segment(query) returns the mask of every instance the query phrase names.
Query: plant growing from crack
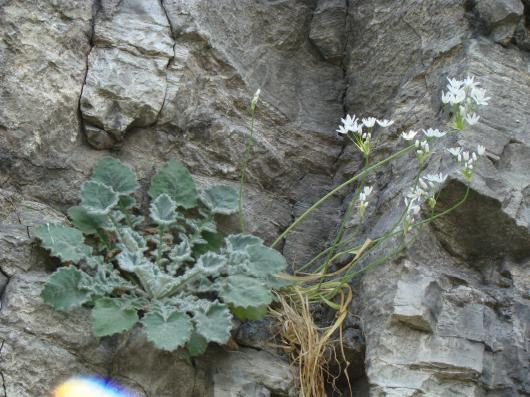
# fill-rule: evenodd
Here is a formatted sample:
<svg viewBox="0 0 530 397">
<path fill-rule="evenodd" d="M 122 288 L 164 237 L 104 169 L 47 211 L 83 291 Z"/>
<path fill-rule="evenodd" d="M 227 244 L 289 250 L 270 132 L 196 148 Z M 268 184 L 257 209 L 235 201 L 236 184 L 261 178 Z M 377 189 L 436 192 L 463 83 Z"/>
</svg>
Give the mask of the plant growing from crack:
<svg viewBox="0 0 530 397">
<path fill-rule="evenodd" d="M 340 342 L 342 325 L 352 299 L 350 281 L 361 273 L 388 262 L 414 241 L 418 236 L 418 230 L 433 221 L 452 212 L 466 201 L 477 160 L 485 154 L 485 148 L 479 144 L 476 151 L 466 150 L 460 147 L 446 149 L 457 160 L 467 187 L 464 196 L 450 207 L 437 212 L 437 200 L 439 192 L 448 175 L 423 173 L 433 153 L 432 144 L 449 133 L 460 134 L 466 127 L 476 124 L 480 118 L 474 111 L 477 106 L 487 105 L 489 98 L 472 76 L 462 80 L 448 79 L 447 93 L 442 92 L 442 102 L 449 112 L 451 119 L 448 132 L 430 128 L 422 130 L 421 139 L 416 131 L 401 132 L 401 138 L 411 144 L 373 164 L 369 161 L 377 140 L 373 135 L 376 124 L 384 130 L 395 123 L 391 120 L 379 120 L 373 117 L 359 119 L 354 115 L 346 115 L 337 131 L 351 141 L 354 149 L 360 152 L 364 160 L 364 165 L 360 172 L 333 189 L 306 210 L 271 244 L 272 248 L 281 241 L 302 221 L 327 200 L 350 185 L 357 184 L 332 244 L 296 270 L 293 275 L 283 274 L 279 276 L 294 283 L 280 295 L 281 308 L 271 312 L 280 325 L 280 334 L 287 350 L 299 368 L 300 396 L 323 396 L 323 383 L 329 373 L 326 362 L 321 359 L 322 353 L 336 358 L 330 334 L 338 332 Z M 344 238 L 346 223 L 350 221 L 356 208 L 360 223 L 365 220 L 371 199 L 375 196 L 373 186 L 366 185 L 366 176 L 394 160 L 413 152 L 419 167 L 412 185 L 404 194 L 404 201 L 401 213 L 390 227 L 382 233 L 359 243 L 357 236 Z M 337 311 L 334 322 L 328 328 L 317 328 L 311 320 L 311 304 L 325 304 Z M 379 257 L 370 258 L 385 241 L 393 238 L 398 239 L 391 250 L 383 250 Z M 330 272 L 330 266 L 342 263 L 337 270 Z M 427 215 L 421 220 L 423 206 Z M 348 363 L 340 344 L 343 360 Z"/>
<path fill-rule="evenodd" d="M 65 264 L 50 276 L 41 294 L 43 300 L 57 310 L 68 310 L 81 306 L 89 307 L 92 331 L 95 336 L 101 337 L 130 330 L 139 322 L 145 335 L 157 348 L 170 351 L 186 346 L 191 355 L 198 355 L 204 352 L 209 342 L 226 343 L 230 338 L 233 316 L 242 319 L 258 319 L 264 316 L 273 298 L 272 289 L 281 282 L 273 276 L 287 266 L 281 253 L 264 245 L 260 238 L 247 234 L 233 234 L 225 237 L 217 230 L 215 216 L 238 213 L 238 192 L 231 187 L 222 185 L 209 186 L 199 193 L 189 172 L 181 163 L 173 160 L 164 165 L 153 178 L 148 192 L 151 200 L 148 217 L 137 214 L 135 200 L 132 195 L 139 187 L 136 176 L 131 169 L 116 159 L 108 157 L 97 162 L 90 180 L 81 184 L 80 205 L 68 209 L 68 215 L 74 227 L 57 224 L 46 224 L 36 227 L 35 233 L 42 245 Z"/>
</svg>

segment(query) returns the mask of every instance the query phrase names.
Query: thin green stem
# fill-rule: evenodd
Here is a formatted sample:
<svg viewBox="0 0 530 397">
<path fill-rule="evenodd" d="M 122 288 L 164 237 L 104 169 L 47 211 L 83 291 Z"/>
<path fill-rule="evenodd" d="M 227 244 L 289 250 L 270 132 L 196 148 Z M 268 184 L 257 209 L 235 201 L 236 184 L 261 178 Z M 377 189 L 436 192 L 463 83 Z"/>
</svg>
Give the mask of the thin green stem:
<svg viewBox="0 0 530 397">
<path fill-rule="evenodd" d="M 365 169 L 360 173 L 349 179 L 333 189 L 321 198 L 305 211 L 287 228 L 277 237 L 271 245 L 271 248 L 275 246 L 295 227 L 307 217 L 310 213 L 321 205 L 331 197 L 342 189 L 378 168 L 397 158 L 415 148 L 415 144 L 412 144 L 377 163 Z"/>
<path fill-rule="evenodd" d="M 159 263 L 162 257 L 162 249 L 163 239 L 164 229 L 164 225 L 160 225 L 158 229 L 159 233 L 159 242 L 158 240 L 157 248 L 156 265 L 159 265 Z"/>
<path fill-rule="evenodd" d="M 243 162 L 241 169 L 238 204 L 239 210 L 239 219 L 241 232 L 244 233 L 245 229 L 243 209 L 244 191 L 245 176 L 248 165 L 250 158 L 251 151 L 253 140 L 254 125 L 255 107 L 251 107 L 251 122 L 250 133 L 247 138 L 245 152 Z"/>
</svg>

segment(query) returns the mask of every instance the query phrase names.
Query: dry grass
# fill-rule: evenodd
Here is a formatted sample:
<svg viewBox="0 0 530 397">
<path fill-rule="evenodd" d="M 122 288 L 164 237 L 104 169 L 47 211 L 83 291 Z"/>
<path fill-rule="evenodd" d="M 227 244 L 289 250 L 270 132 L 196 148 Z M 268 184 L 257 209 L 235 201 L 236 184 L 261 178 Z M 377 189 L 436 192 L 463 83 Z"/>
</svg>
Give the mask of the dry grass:
<svg viewBox="0 0 530 397">
<path fill-rule="evenodd" d="M 349 303 L 352 299 L 352 292 L 348 285 L 339 293 L 340 301 L 333 324 L 323 329 L 318 327 L 313 321 L 311 305 L 307 295 L 301 287 L 293 287 L 288 293 L 278 294 L 279 307 L 270 310 L 279 327 L 279 336 L 282 343 L 281 347 L 290 355 L 293 364 L 297 367 L 300 397 L 327 397 L 326 386 L 331 380 L 333 388 L 340 373 L 335 375 L 330 373 L 330 366 L 332 359 L 340 367 L 341 361 L 346 365 L 340 370 L 345 374 L 348 385 L 347 369 L 348 363 L 345 356 L 342 343 L 342 326 L 347 315 Z M 342 361 L 338 359 L 336 348 L 337 342 Z"/>
</svg>

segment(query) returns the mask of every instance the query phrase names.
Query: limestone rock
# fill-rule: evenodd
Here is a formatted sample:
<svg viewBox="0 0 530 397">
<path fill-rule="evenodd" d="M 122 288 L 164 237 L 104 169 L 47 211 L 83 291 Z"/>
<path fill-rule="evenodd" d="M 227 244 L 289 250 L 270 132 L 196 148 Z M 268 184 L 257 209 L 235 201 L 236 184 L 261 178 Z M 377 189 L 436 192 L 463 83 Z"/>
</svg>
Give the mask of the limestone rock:
<svg viewBox="0 0 530 397">
<path fill-rule="evenodd" d="M 205 356 L 200 358 L 200 365 L 206 365 L 213 378 L 213 397 L 228 397 L 242 395 L 250 397 L 291 396 L 297 395 L 294 388 L 294 379 L 289 364 L 274 354 L 264 350 L 258 351 L 251 349 L 243 348 L 236 351 L 224 352 L 217 349 L 210 349 Z"/>
<path fill-rule="evenodd" d="M 481 0 L 476 2 L 476 9 L 480 17 L 486 24 L 491 33 L 494 40 L 503 44 L 507 44 L 512 38 L 519 21 L 520 21 L 524 10 L 522 0 Z"/>
<path fill-rule="evenodd" d="M 312 18 L 309 34 L 309 38 L 317 47 L 324 58 L 331 61 L 340 61 L 343 55 L 345 43 L 348 32 L 346 22 L 347 5 L 345 0 L 320 0 L 317 5 Z"/>
<path fill-rule="evenodd" d="M 94 45 L 88 58 L 88 69 L 80 101 L 80 108 L 87 130 L 87 138 L 90 143 L 93 138 L 93 146 L 100 149 L 113 147 L 112 141 L 103 132 L 107 132 L 117 142 L 121 142 L 126 131 L 133 127 L 145 127 L 155 122 L 163 106 L 166 90 L 166 68 L 173 55 L 173 44 L 169 23 L 161 4 L 157 2 L 146 3 L 138 0 L 128 0 L 119 2 L 104 1 L 97 15 L 93 39 Z"/>
</svg>

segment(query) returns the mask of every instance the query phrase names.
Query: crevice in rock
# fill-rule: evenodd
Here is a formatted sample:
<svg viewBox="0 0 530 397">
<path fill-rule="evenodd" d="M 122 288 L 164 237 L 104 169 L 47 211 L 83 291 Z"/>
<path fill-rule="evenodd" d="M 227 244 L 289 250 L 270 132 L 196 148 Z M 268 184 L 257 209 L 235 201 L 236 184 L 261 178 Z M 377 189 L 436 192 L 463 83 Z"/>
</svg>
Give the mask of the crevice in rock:
<svg viewBox="0 0 530 397">
<path fill-rule="evenodd" d="M 101 0 L 94 0 L 92 7 L 92 11 L 91 30 L 89 39 L 89 43 L 90 47 L 85 56 L 85 71 L 82 83 L 78 101 L 78 119 L 80 131 L 80 136 L 82 137 L 83 143 L 87 144 L 88 140 L 85 131 L 85 124 L 82 113 L 81 108 L 81 100 L 86 82 L 89 70 L 89 58 L 92 51 L 95 46 L 94 37 L 95 39 L 95 34 L 96 22 L 98 14 L 102 8 Z"/>
<path fill-rule="evenodd" d="M 164 0 L 160 0 L 160 5 L 167 19 L 173 44 L 172 48 L 173 50 L 173 55 L 169 58 L 165 68 L 166 73 L 165 76 L 165 90 L 163 99 L 159 110 L 156 116 L 154 121 L 151 126 L 153 126 L 157 124 L 166 102 L 168 90 L 168 76 L 169 70 L 173 63 L 175 59 L 175 48 L 176 44 L 175 35 L 175 31 L 168 13 L 165 7 Z"/>
<path fill-rule="evenodd" d="M 7 397 L 7 392 L 4 375 L 2 371 L 0 371 L 0 380 L 2 384 L 3 396 L 3 397 Z M 2 359 L 2 353 L 5 342 L 5 341 L 3 338 L 0 344 L 0 362 Z"/>
</svg>

